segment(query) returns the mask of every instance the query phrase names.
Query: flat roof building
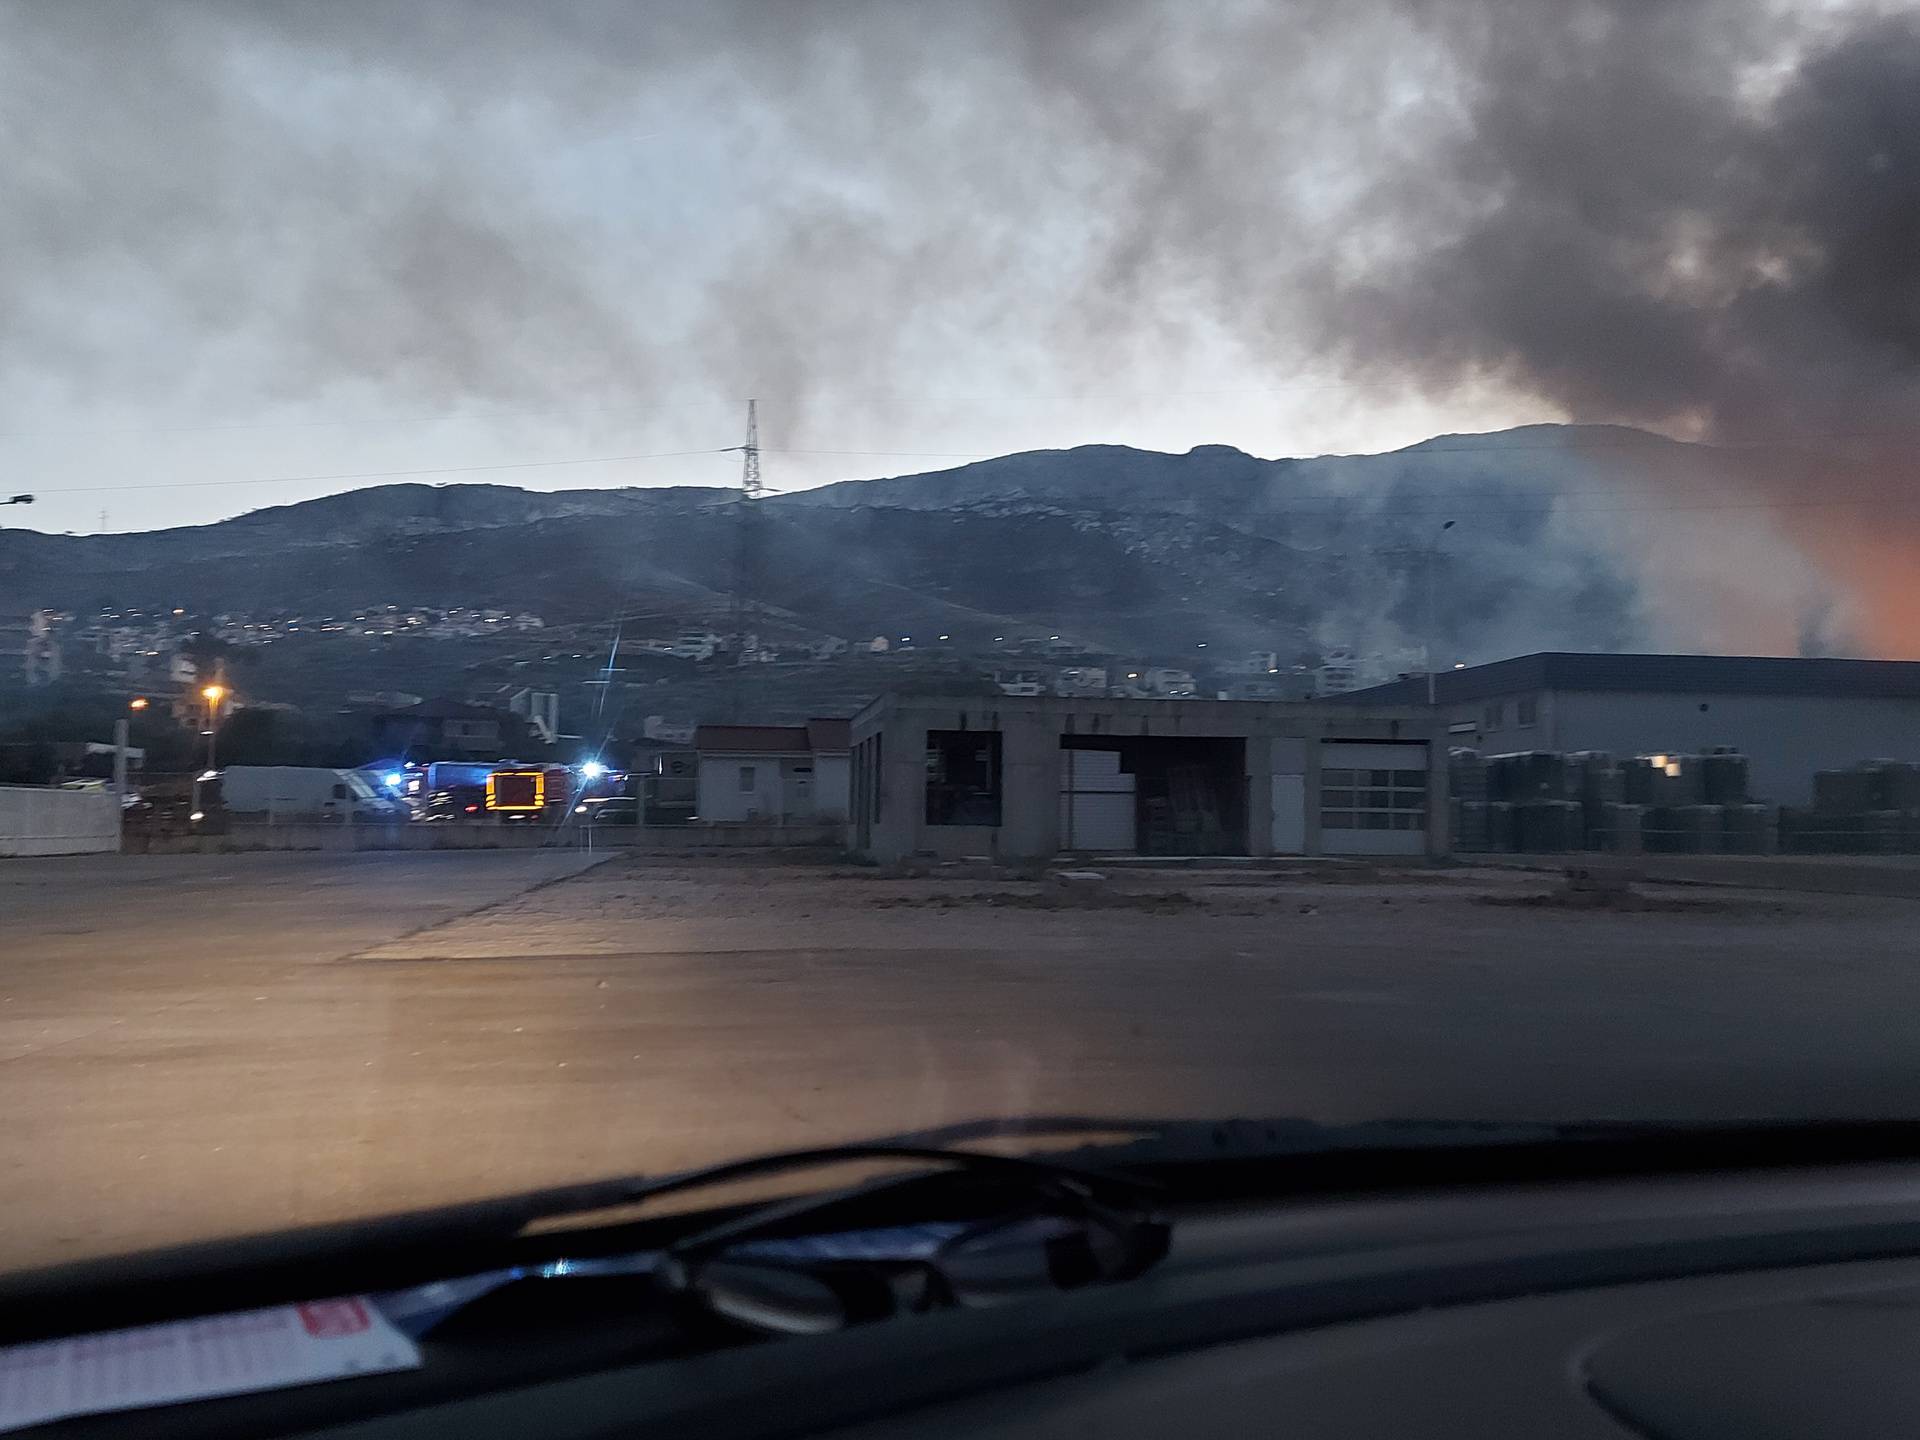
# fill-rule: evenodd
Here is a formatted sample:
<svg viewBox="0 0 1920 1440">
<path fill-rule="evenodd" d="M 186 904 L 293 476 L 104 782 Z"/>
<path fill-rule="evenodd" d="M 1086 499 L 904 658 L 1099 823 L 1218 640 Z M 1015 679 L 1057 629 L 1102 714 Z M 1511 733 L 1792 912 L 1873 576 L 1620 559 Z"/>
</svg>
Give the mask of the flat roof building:
<svg viewBox="0 0 1920 1440">
<path fill-rule="evenodd" d="M 1436 709 L 1451 743 L 1491 753 L 1526 751 L 1604 751 L 1619 755 L 1702 752 L 1718 747 L 1736 748 L 1748 758 L 1751 792 L 1757 800 L 1794 806 L 1810 803 L 1814 772 L 1873 759 L 1920 761 L 1920 662 L 1865 659 L 1544 652 L 1435 674 Z M 1338 701 L 1365 707 L 1424 702 L 1427 681 L 1421 676 L 1350 692 Z"/>
<path fill-rule="evenodd" d="M 922 853 L 947 857 L 1044 858 L 1065 852 L 1159 855 L 1441 855 L 1447 853 L 1445 743 L 1432 713 L 1423 707 L 1056 697 L 969 697 L 892 693 L 869 704 L 852 719 L 852 849 L 886 863 Z"/>
</svg>

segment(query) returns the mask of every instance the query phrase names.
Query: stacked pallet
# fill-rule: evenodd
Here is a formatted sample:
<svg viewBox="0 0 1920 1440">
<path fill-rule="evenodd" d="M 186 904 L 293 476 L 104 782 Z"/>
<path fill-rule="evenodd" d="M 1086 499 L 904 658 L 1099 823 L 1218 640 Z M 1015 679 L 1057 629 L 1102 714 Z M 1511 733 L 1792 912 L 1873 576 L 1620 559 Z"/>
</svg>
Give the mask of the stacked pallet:
<svg viewBox="0 0 1920 1440">
<path fill-rule="evenodd" d="M 1488 769 L 1486 760 L 1475 750 L 1456 748 L 1449 751 L 1449 783 L 1453 844 L 1456 851 L 1479 853 L 1491 849 L 1491 823 L 1488 811 Z"/>
<path fill-rule="evenodd" d="M 1748 757 L 1723 747 L 1700 754 L 1644 754 L 1620 759 L 1605 751 L 1556 752 L 1534 751 L 1488 756 L 1463 748 L 1450 752 L 1455 847 L 1462 851 L 1545 853 L 1592 850 L 1620 853 L 1765 854 L 1774 847 L 1773 811 L 1751 801 Z M 1902 821 L 1889 832 L 1884 822 L 1851 821 L 1854 831 L 1920 836 L 1920 766 L 1906 767 L 1898 776 L 1887 772 L 1871 784 L 1849 782 L 1848 797 L 1913 796 L 1912 825 Z"/>
<path fill-rule="evenodd" d="M 1646 806 L 1622 803 L 1606 803 L 1589 812 L 1587 828 L 1588 847 L 1595 850 L 1621 854 L 1641 854 L 1645 848 Z"/>
<path fill-rule="evenodd" d="M 1688 854 L 1711 854 L 1720 852 L 1723 842 L 1724 806 L 1699 804 L 1659 807 L 1649 813 L 1644 838 L 1645 849 L 1651 853 Z"/>
<path fill-rule="evenodd" d="M 1722 849 L 1729 854 L 1768 854 L 1774 850 L 1774 829 L 1771 809 L 1763 804 L 1728 804 L 1722 808 Z"/>
<path fill-rule="evenodd" d="M 1881 854 L 1920 852 L 1920 764 L 1891 760 L 1870 760 L 1848 767 L 1817 772 L 1814 777 L 1814 803 L 1811 809 L 1782 811 L 1780 827 L 1781 847 L 1796 853 Z"/>
</svg>

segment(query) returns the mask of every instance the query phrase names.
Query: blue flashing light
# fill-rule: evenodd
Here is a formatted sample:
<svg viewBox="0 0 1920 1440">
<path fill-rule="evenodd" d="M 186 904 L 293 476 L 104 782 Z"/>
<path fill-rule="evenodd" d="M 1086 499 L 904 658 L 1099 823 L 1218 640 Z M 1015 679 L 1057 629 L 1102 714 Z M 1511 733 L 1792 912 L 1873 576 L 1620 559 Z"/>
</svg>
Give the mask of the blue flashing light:
<svg viewBox="0 0 1920 1440">
<path fill-rule="evenodd" d="M 400 772 L 389 772 L 383 776 L 384 783 L 388 788 L 397 790 L 403 785 L 404 777 Z"/>
<path fill-rule="evenodd" d="M 583 778 L 590 780 L 598 779 L 606 775 L 607 767 L 601 762 L 597 760 L 590 760 L 583 763 L 580 767 L 580 772 Z"/>
</svg>

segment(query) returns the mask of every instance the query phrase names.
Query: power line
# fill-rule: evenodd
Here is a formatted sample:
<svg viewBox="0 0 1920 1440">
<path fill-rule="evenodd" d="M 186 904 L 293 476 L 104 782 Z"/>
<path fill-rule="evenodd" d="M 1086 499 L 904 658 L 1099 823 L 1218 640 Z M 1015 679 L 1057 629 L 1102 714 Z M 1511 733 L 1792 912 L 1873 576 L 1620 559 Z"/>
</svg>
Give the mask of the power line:
<svg viewBox="0 0 1920 1440">
<path fill-rule="evenodd" d="M 736 453 L 740 446 L 707 449 L 586 457 L 565 459 L 376 471 L 191 481 L 166 481 L 137 484 L 40 487 L 41 494 L 70 494 L 112 491 L 150 491 L 263 484 L 321 483 L 346 480 L 387 479 L 449 474 L 478 473 L 601 464 Z"/>
<path fill-rule="evenodd" d="M 1029 452 L 928 452 L 924 451 L 816 449 L 764 446 L 763 451 L 780 454 L 824 456 L 900 458 L 943 458 L 976 459 L 1002 458 L 1009 453 L 1033 453 Z"/>
</svg>

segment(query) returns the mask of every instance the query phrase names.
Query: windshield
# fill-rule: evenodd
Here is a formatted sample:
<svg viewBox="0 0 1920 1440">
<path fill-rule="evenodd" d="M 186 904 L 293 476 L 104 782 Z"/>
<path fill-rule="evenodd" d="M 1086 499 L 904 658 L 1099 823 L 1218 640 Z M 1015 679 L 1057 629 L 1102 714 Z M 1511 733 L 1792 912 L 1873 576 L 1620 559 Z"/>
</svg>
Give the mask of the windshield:
<svg viewBox="0 0 1920 1440">
<path fill-rule="evenodd" d="M 1680 1122 L 1920 1116 L 1912 934 L 1920 903 L 1920 595 L 1911 560 L 1920 346 L 1920 18 L 1872 0 L 1255 3 L 336 0 L 308 5 L 74 0 L 0 8 L 0 373 L 0 1056 L 7 1066 L 0 1270 L 285 1229 L 828 1142 L 1045 1118 Z"/>
</svg>

